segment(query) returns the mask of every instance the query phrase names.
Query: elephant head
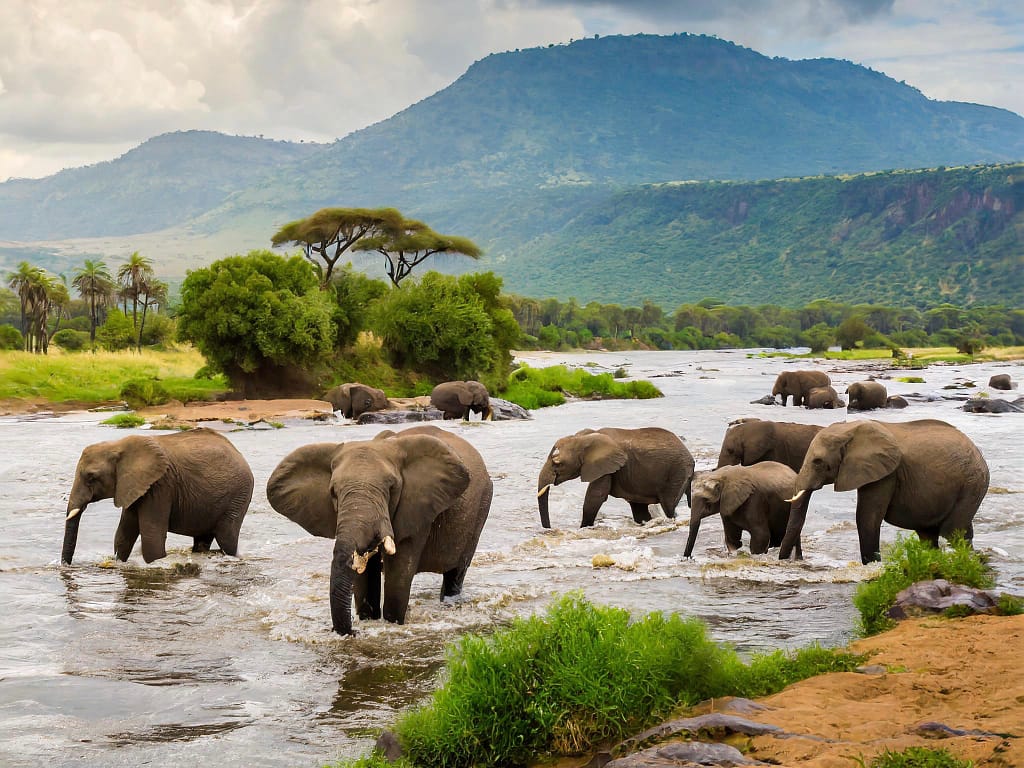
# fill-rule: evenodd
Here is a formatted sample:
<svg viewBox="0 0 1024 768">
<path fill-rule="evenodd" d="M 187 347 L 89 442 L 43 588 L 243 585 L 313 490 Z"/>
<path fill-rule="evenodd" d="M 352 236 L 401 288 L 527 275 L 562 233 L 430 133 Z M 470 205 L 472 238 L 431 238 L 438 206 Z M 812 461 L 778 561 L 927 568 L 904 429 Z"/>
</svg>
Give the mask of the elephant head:
<svg viewBox="0 0 1024 768">
<path fill-rule="evenodd" d="M 875 422 L 867 421 L 854 421 L 834 424 L 824 429 L 812 440 L 795 484 L 795 495 L 790 499 L 791 509 L 787 529 L 781 545 L 780 558 L 786 559 L 800 536 L 805 520 L 810 494 L 828 484 L 832 484 L 837 492 L 854 490 L 890 475 L 902 461 L 902 450 L 890 432 Z"/>
<path fill-rule="evenodd" d="M 140 499 L 165 473 L 170 465 L 168 457 L 157 439 L 144 436 L 132 436 L 123 439 L 98 443 L 85 448 L 80 457 L 67 507 L 62 555 L 62 563 L 71 564 L 76 549 L 81 514 L 90 503 L 112 497 L 116 506 L 126 509 Z M 158 520 L 142 514 L 139 519 L 139 528 L 145 545 L 148 540 L 164 541 L 167 531 L 167 520 Z"/>
<path fill-rule="evenodd" d="M 556 441 L 540 472 L 538 482 L 538 501 L 541 524 L 545 528 L 550 528 L 549 505 L 548 499 L 550 487 L 579 477 L 583 482 L 589 483 L 618 471 L 627 463 L 627 454 L 620 444 L 607 435 L 590 429 L 585 429 L 573 435 L 561 438 Z"/>
<path fill-rule="evenodd" d="M 387 432 L 370 441 L 310 444 L 293 451 L 278 465 L 268 481 L 267 496 L 274 509 L 316 536 L 335 539 L 330 580 L 330 601 L 333 629 L 340 634 L 352 634 L 352 588 L 354 579 L 381 548 L 384 556 L 402 558 L 404 548 L 415 548 L 414 566 L 436 518 L 470 485 L 469 471 L 458 457 L 441 439 L 428 435 L 411 435 L 394 439 L 394 433 Z M 404 605 L 399 619 L 404 620 Z"/>
<path fill-rule="evenodd" d="M 694 482 L 691 503 L 691 514 L 688 537 L 684 553 L 685 558 L 691 556 L 702 519 L 720 513 L 723 519 L 727 518 L 741 506 L 755 492 L 755 485 L 746 473 L 731 472 L 728 466 L 725 471 L 717 470 Z"/>
</svg>

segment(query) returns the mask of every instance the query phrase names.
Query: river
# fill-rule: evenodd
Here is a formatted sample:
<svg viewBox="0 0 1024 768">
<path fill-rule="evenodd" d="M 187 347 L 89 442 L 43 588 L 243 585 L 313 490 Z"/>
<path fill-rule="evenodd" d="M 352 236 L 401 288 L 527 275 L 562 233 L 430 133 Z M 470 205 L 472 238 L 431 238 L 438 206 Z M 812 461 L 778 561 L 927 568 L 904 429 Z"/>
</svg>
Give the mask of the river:
<svg viewBox="0 0 1024 768">
<path fill-rule="evenodd" d="M 84 514 L 74 566 L 59 566 L 64 514 L 78 456 L 86 445 L 132 433 L 98 425 L 103 415 L 80 412 L 52 418 L 0 418 L 0 613 L 0 764 L 7 766 L 282 766 L 302 768 L 364 753 L 399 710 L 419 700 L 434 687 L 447 643 L 465 632 L 488 632 L 520 615 L 543 610 L 554 595 L 580 589 L 589 599 L 638 611 L 674 611 L 703 618 L 714 637 L 746 653 L 811 643 L 842 644 L 852 637 L 856 618 L 849 596 L 874 567 L 860 566 L 854 516 L 856 494 L 822 490 L 813 497 L 803 540 L 806 561 L 779 563 L 776 550 L 753 558 L 729 557 L 716 519 L 704 521 L 693 560 L 683 560 L 688 510 L 683 502 L 676 522 L 661 517 L 637 527 L 623 501 L 609 498 L 592 529 L 578 529 L 585 486 L 576 480 L 551 489 L 552 531 L 539 526 L 535 496 L 538 471 L 555 439 L 587 427 L 664 426 L 684 438 L 700 470 L 713 468 L 728 422 L 743 415 L 824 425 L 846 419 L 848 413 L 750 404 L 770 391 L 777 371 L 815 364 L 749 356 L 743 351 L 532 354 L 519 358 L 537 365 L 564 363 L 650 379 L 666 397 L 644 401 L 581 401 L 537 411 L 531 421 L 445 423 L 480 449 L 494 481 L 494 503 L 460 599 L 439 603 L 440 575 L 417 576 L 405 626 L 358 621 L 358 637 L 341 638 L 330 631 L 327 581 L 332 542 L 314 538 L 270 508 L 264 492 L 268 476 L 287 453 L 306 442 L 366 440 L 385 427 L 336 423 L 290 423 L 283 429 L 227 432 L 253 469 L 257 485 L 240 537 L 240 557 L 190 553 L 191 540 L 170 534 L 167 558 L 146 566 L 137 548 L 126 565 L 112 561 L 112 543 L 119 512 L 110 501 L 93 504 Z M 869 416 L 894 421 L 940 417 L 972 436 L 990 464 L 992 487 L 975 520 L 975 546 L 989 554 L 1002 589 L 1024 593 L 1024 415 L 965 414 L 957 401 L 939 399 Z M 1024 378 L 1018 362 L 932 367 L 922 371 L 923 385 L 885 381 L 891 393 L 969 394 L 982 390 L 993 372 Z M 837 390 L 866 377 L 866 369 L 853 363 L 816 364 L 830 373 Z M 617 562 L 611 568 L 593 568 L 592 556 L 605 553 Z M 956 391 L 942 387 L 970 382 L 982 385 Z M 892 540 L 897 529 L 883 525 L 883 542 Z"/>
</svg>

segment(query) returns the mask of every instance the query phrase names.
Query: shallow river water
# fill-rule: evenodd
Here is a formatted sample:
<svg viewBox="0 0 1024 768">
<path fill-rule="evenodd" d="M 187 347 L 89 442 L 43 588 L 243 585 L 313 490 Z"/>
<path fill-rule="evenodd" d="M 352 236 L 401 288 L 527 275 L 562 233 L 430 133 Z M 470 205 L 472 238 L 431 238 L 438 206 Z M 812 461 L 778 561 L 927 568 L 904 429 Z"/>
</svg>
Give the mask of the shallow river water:
<svg viewBox="0 0 1024 768">
<path fill-rule="evenodd" d="M 541 529 L 536 510 L 536 475 L 555 439 L 586 427 L 664 426 L 684 438 L 700 470 L 713 468 L 727 423 L 743 415 L 824 425 L 847 418 L 847 413 L 749 404 L 770 392 L 777 371 L 815 364 L 726 352 L 550 353 L 522 357 L 533 364 L 589 365 L 598 371 L 625 367 L 631 377 L 651 379 L 666 397 L 647 401 L 585 401 L 537 411 L 530 422 L 445 423 L 480 449 L 494 481 L 495 499 L 461 598 L 453 603 L 439 603 L 440 575 L 418 575 L 405 626 L 360 621 L 356 638 L 340 638 L 330 631 L 327 580 L 332 541 L 314 538 L 269 508 L 265 484 L 281 457 L 308 442 L 369 439 L 384 426 L 294 423 L 283 429 L 229 432 L 229 437 L 249 461 L 257 480 L 252 505 L 242 528 L 239 558 L 190 553 L 191 539 L 169 535 L 167 558 L 146 566 L 137 548 L 126 565 L 112 561 L 112 541 L 119 514 L 110 501 L 91 505 L 84 514 L 74 566 L 59 566 L 64 514 L 78 456 L 85 445 L 126 435 L 98 424 L 103 414 L 75 414 L 52 418 L 0 418 L 0 734 L 0 764 L 7 766 L 314 766 L 363 753 L 398 710 L 421 699 L 435 685 L 446 643 L 469 631 L 488 632 L 517 616 L 543 610 L 554 596 L 579 589 L 591 600 L 639 611 L 675 611 L 702 617 L 715 637 L 745 652 L 810 644 L 840 645 L 852 637 L 856 617 L 849 596 L 873 568 L 860 565 L 853 516 L 857 494 L 822 490 L 813 497 L 804 536 L 805 562 L 777 562 L 777 550 L 749 559 L 728 556 L 717 519 L 704 521 L 693 560 L 682 559 L 688 513 L 684 500 L 676 522 L 660 517 L 639 527 L 622 500 L 608 499 L 593 529 L 578 529 L 585 486 L 576 480 L 551 489 L 552 531 Z M 1024 593 L 1024 414 L 982 415 L 964 413 L 955 400 L 938 399 L 869 415 L 891 421 L 936 417 L 952 423 L 976 440 L 991 467 L 991 489 L 975 520 L 975 546 L 990 553 L 1002 588 Z M 996 363 L 915 370 L 925 384 L 886 383 L 891 393 L 969 394 L 982 390 L 993 372 L 1024 378 L 1020 363 Z M 867 372 L 853 363 L 819 363 L 840 392 Z M 606 553 L 617 563 L 609 568 L 593 568 L 592 556 Z M 982 385 L 961 390 L 941 389 L 964 380 Z M 897 533 L 885 524 L 883 543 Z"/>
</svg>

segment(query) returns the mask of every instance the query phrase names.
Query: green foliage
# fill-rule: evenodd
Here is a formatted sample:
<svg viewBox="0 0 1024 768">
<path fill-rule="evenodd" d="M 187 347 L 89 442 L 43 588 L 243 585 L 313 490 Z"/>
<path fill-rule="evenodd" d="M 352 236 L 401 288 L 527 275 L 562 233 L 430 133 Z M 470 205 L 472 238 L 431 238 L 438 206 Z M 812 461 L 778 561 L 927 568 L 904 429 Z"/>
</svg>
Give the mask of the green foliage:
<svg viewBox="0 0 1024 768">
<path fill-rule="evenodd" d="M 127 381 L 121 388 L 119 395 L 131 408 L 136 409 L 154 405 L 160 405 L 166 403 L 170 400 L 170 394 L 159 380 L 150 378 L 148 379 L 135 379 Z"/>
<path fill-rule="evenodd" d="M 592 374 L 580 368 L 569 369 L 565 366 L 551 366 L 539 369 L 524 365 L 509 375 L 506 389 L 498 391 L 501 397 L 530 410 L 564 403 L 566 395 L 579 398 L 608 399 L 648 399 L 664 396 L 655 386 L 647 381 L 635 381 L 625 382 L 617 381 L 612 373 Z"/>
<path fill-rule="evenodd" d="M 370 278 L 363 273 L 353 269 L 350 262 L 340 270 L 335 272 L 329 286 L 334 302 L 331 316 L 337 330 L 336 343 L 337 348 L 346 348 L 355 343 L 360 332 L 366 328 L 370 307 L 388 293 L 388 285 L 383 281 Z"/>
<path fill-rule="evenodd" d="M 120 428 L 132 428 L 141 426 L 146 423 L 146 419 L 134 413 L 119 413 L 105 420 L 100 423 Z"/>
<path fill-rule="evenodd" d="M 55 332 L 51 338 L 51 342 L 56 345 L 67 351 L 77 351 L 86 347 L 89 342 L 89 335 L 87 332 L 74 330 L 70 328 L 65 328 Z"/>
<path fill-rule="evenodd" d="M 448 767 L 525 764 L 543 753 L 578 754 L 597 745 L 620 739 L 666 716 L 679 706 L 688 706 L 708 698 L 727 695 L 764 695 L 806 676 L 839 669 L 850 670 L 862 659 L 814 647 L 794 654 L 778 653 L 756 659 L 748 668 L 732 650 L 710 641 L 705 625 L 697 619 L 657 613 L 632 618 L 625 609 L 593 605 L 578 595 L 567 595 L 551 605 L 545 615 L 515 620 L 511 627 L 486 638 L 468 634 L 448 649 L 445 682 L 426 704 L 403 715 L 395 727 L 408 757 L 416 764 Z"/>
<path fill-rule="evenodd" d="M 390 762 L 381 755 L 376 754 L 355 759 L 342 761 L 325 766 L 325 768 L 414 768 L 414 764 L 404 758 L 400 758 L 394 762 Z"/>
<path fill-rule="evenodd" d="M 925 379 L 921 377 L 917 376 L 907 376 L 903 377 L 898 377 L 897 381 L 905 383 L 925 383 Z"/>
<path fill-rule="evenodd" d="M 866 764 L 863 759 L 857 759 L 857 764 L 862 768 L 974 768 L 974 762 L 970 760 L 959 760 L 944 748 L 935 749 L 924 747 L 910 747 L 901 751 L 894 751 L 886 749 Z"/>
<path fill-rule="evenodd" d="M 21 332 L 16 328 L 10 325 L 0 325 L 0 349 L 5 350 L 18 350 L 23 348 L 24 342 Z"/>
<path fill-rule="evenodd" d="M 270 385 L 292 368 L 309 369 L 322 364 L 331 350 L 336 333 L 331 320 L 331 303 L 326 294 L 319 290 L 315 269 L 300 257 L 283 258 L 267 251 L 254 251 L 245 256 L 234 256 L 215 262 L 208 267 L 191 271 L 182 284 L 181 303 L 177 317 L 179 339 L 194 343 L 215 370 L 224 372 L 235 386 L 244 391 Z"/>
<path fill-rule="evenodd" d="M 859 585 L 853 597 L 853 603 L 860 613 L 860 623 L 863 634 L 870 635 L 883 631 L 895 623 L 884 614 L 893 606 L 897 593 L 916 582 L 942 578 L 956 584 L 986 589 L 994 585 L 992 571 L 985 558 L 960 537 L 955 537 L 946 549 L 935 548 L 913 536 L 899 536 L 894 543 L 883 549 L 883 569 L 877 578 Z"/>
<path fill-rule="evenodd" d="M 1005 616 L 1018 615 L 1024 613 L 1024 597 L 1017 596 L 1006 593 L 1001 593 L 997 601 L 997 608 L 1000 614 Z"/>
<path fill-rule="evenodd" d="M 135 337 L 134 330 L 129 318 L 120 309 L 110 309 L 107 315 L 106 321 L 97 329 L 96 340 L 100 348 L 109 351 L 125 350 L 134 345 Z"/>
</svg>

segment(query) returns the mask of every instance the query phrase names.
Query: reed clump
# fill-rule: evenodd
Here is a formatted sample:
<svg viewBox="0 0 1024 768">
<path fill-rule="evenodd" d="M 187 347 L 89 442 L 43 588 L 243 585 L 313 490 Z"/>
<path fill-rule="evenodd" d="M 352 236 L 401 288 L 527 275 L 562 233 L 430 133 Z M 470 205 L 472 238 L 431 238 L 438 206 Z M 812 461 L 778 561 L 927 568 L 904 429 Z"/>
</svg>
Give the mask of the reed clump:
<svg viewBox="0 0 1024 768">
<path fill-rule="evenodd" d="M 560 365 L 537 368 L 524 365 L 509 375 L 507 388 L 498 394 L 503 398 L 515 403 L 529 410 L 563 404 L 567 397 L 590 399 L 646 399 L 662 397 L 663 393 L 648 381 L 618 381 L 613 373 L 591 373 L 580 368 L 570 368 Z"/>
</svg>

